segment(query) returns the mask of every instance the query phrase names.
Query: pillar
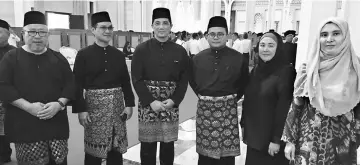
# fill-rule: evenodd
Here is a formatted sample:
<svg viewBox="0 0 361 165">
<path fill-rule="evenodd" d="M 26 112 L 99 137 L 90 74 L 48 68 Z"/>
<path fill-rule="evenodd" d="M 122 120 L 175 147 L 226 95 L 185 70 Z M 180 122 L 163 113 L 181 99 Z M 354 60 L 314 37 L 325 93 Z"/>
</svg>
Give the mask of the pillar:
<svg viewBox="0 0 361 165">
<path fill-rule="evenodd" d="M 246 19 L 246 31 L 254 31 L 254 20 L 256 4 L 256 1 L 246 1 L 246 16 L 247 14 Z"/>
</svg>

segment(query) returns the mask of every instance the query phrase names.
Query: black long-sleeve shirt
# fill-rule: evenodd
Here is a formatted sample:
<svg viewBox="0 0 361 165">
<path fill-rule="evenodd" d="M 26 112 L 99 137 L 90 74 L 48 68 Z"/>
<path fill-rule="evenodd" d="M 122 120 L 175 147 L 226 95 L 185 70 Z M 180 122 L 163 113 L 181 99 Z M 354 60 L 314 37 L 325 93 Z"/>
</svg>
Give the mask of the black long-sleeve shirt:
<svg viewBox="0 0 361 165">
<path fill-rule="evenodd" d="M 32 103 L 36 102 L 47 103 L 56 101 L 60 98 L 66 98 L 71 100 L 75 100 L 75 87 L 74 78 L 69 64 L 65 57 L 58 52 L 49 49 L 44 53 L 40 55 L 36 55 L 28 52 L 21 48 L 17 48 L 8 52 L 0 63 L 0 100 L 4 101 L 6 110 L 5 123 L 5 133 L 12 142 L 33 142 L 45 140 L 60 139 L 69 139 L 69 127 L 67 114 L 66 110 L 60 111 L 52 118 L 48 120 L 42 120 L 21 109 L 20 109 L 8 103 L 10 103 L 18 99 L 22 98 Z"/>
<path fill-rule="evenodd" d="M 0 61 L 2 59 L 7 52 L 11 50 L 17 48 L 11 45 L 7 44 L 6 46 L 2 47 L 0 47 Z"/>
<path fill-rule="evenodd" d="M 125 107 L 134 107 L 135 105 L 134 96 L 131 85 L 130 81 L 130 77 L 126 63 L 124 53 L 114 47 L 110 46 L 105 47 L 101 47 L 94 43 L 94 44 L 83 49 L 79 51 L 76 57 L 73 71 L 75 76 L 76 84 L 76 100 L 73 104 L 73 113 L 86 112 L 86 106 L 83 94 L 83 89 L 108 89 L 112 88 L 121 87 L 124 94 Z"/>
<path fill-rule="evenodd" d="M 291 64 L 282 66 L 268 76 L 263 78 L 257 77 L 252 71 L 249 84 L 245 92 L 243 104 L 243 110 L 241 122 L 241 126 L 245 129 L 244 139 L 247 145 L 255 149 L 262 151 L 267 151 L 270 142 L 280 143 L 282 133 L 287 115 L 293 96 L 293 85 L 296 74 L 295 70 Z"/>
<path fill-rule="evenodd" d="M 296 62 L 297 46 L 298 45 L 293 43 L 287 42 L 284 45 L 284 53 L 285 51 L 284 55 L 286 56 L 285 59 L 287 62 L 292 63 L 293 66 L 295 66 Z"/>
<path fill-rule="evenodd" d="M 145 80 L 164 81 L 173 81 L 177 83 L 177 86 L 171 98 L 174 102 L 176 107 L 180 104 L 184 97 L 188 86 L 188 69 L 189 59 L 185 50 L 183 47 L 171 41 L 161 42 L 154 38 L 153 38 L 137 46 L 134 52 L 132 62 L 131 69 L 132 75 L 133 85 L 139 97 L 140 101 L 143 105 L 148 105 L 155 100 L 155 99 L 149 91 L 144 82 Z"/>
<path fill-rule="evenodd" d="M 235 50 L 228 47 L 225 47 L 219 50 L 209 49 L 204 50 L 198 54 L 194 57 L 191 63 L 191 73 L 190 84 L 195 93 L 205 96 L 223 96 L 233 94 L 237 94 L 238 100 L 243 96 L 245 88 L 247 84 L 249 75 L 249 69 L 247 63 L 245 62 L 246 58 L 242 54 Z"/>
</svg>

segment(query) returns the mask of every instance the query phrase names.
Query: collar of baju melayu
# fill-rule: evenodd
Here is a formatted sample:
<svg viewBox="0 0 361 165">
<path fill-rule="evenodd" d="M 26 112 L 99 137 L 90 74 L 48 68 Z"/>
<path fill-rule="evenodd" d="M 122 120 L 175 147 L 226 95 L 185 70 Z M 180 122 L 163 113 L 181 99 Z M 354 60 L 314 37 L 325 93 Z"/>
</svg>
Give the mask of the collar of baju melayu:
<svg viewBox="0 0 361 165">
<path fill-rule="evenodd" d="M 94 47 L 104 50 L 104 48 L 108 49 L 110 45 L 105 46 L 107 47 L 102 47 L 97 44 L 96 43 L 95 41 L 93 45 L 94 45 Z"/>
<path fill-rule="evenodd" d="M 219 48 L 215 48 L 211 47 L 210 49 L 212 53 L 222 53 L 226 51 L 227 50 L 227 46 L 225 44 L 223 47 Z"/>
<path fill-rule="evenodd" d="M 169 39 L 164 42 L 161 42 L 159 41 L 155 38 L 153 38 L 154 43 L 161 45 L 164 44 L 162 45 L 170 43 L 171 41 Z"/>
<path fill-rule="evenodd" d="M 48 49 L 46 46 L 43 51 L 39 53 L 33 52 L 30 50 L 29 49 L 26 45 L 23 45 L 21 48 L 26 52 L 36 55 L 44 55 L 48 50 Z"/>
</svg>

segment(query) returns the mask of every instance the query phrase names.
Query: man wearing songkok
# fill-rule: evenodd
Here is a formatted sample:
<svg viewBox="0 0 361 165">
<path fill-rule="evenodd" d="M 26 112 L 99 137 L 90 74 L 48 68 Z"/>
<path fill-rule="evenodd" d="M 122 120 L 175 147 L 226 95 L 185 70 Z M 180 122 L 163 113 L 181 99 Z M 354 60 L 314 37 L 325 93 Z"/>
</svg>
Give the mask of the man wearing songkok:
<svg viewBox="0 0 361 165">
<path fill-rule="evenodd" d="M 101 165 L 102 159 L 106 159 L 107 165 L 119 165 L 123 163 L 122 156 L 127 150 L 128 144 L 127 136 L 126 121 L 132 116 L 133 108 L 135 105 L 133 92 L 131 87 L 130 78 L 125 59 L 125 54 L 108 43 L 112 40 L 113 30 L 113 25 L 107 12 L 98 12 L 91 15 L 92 32 L 95 37 L 95 43 L 79 51 L 76 57 L 73 71 L 75 75 L 76 85 L 76 100 L 73 106 L 73 113 L 78 113 L 79 121 L 84 128 L 85 165 Z"/>
<path fill-rule="evenodd" d="M 139 129 L 139 139 L 141 146 L 140 156 L 142 165 L 156 165 L 157 142 L 160 142 L 160 164 L 165 165 L 173 165 L 174 159 L 174 143 L 178 138 L 179 110 L 179 106 L 185 95 L 188 84 L 188 68 L 189 58 L 186 51 L 182 46 L 168 40 L 168 35 L 172 27 L 172 22 L 169 9 L 163 8 L 157 8 L 153 10 L 152 21 L 152 26 L 155 37 L 137 46 L 132 62 L 132 82 L 136 92 L 139 97 L 138 111 Z"/>
<path fill-rule="evenodd" d="M 5 55 L 0 63 L 0 100 L 2 100 L 6 109 L 5 124 L 5 134 L 9 139 L 9 141 L 15 143 L 16 157 L 19 165 L 66 165 L 67 163 L 69 129 L 69 125 L 66 107 L 67 103 L 75 98 L 75 87 L 74 78 L 69 64 L 65 57 L 58 52 L 54 51 L 47 47 L 49 34 L 44 13 L 36 11 L 29 11 L 24 16 L 23 38 L 25 42 L 25 46 L 11 50 Z"/>
<path fill-rule="evenodd" d="M 235 156 L 240 155 L 240 141 L 237 108 L 237 102 L 243 95 L 248 79 L 248 66 L 245 60 L 247 58 L 237 51 L 226 46 L 227 36 L 228 30 L 226 21 L 224 17 L 216 16 L 210 19 L 208 26 L 208 41 L 210 45 L 210 49 L 206 49 L 193 58 L 190 66 L 191 70 L 190 83 L 191 87 L 199 98 L 198 102 L 196 122 L 196 152 L 199 154 L 198 165 L 235 165 Z"/>
<path fill-rule="evenodd" d="M 11 157 L 12 149 L 10 148 L 10 144 L 4 135 L 4 125 L 5 109 L 2 105 L 2 103 L 0 100 L 0 164 L 2 163 L 6 163 L 11 161 Z M 10 25 L 5 21 L 0 19 L 0 61 L 7 52 L 12 49 L 15 49 L 15 47 L 10 45 L 8 42 L 8 40 L 10 36 L 10 31 L 9 33 L 10 27 Z"/>
<path fill-rule="evenodd" d="M 289 30 L 284 33 L 285 40 L 284 49 L 284 51 L 285 59 L 294 66 L 295 66 L 296 62 L 297 46 L 297 44 L 293 43 L 292 42 L 293 39 L 295 35 L 296 31 L 292 30 Z"/>
</svg>

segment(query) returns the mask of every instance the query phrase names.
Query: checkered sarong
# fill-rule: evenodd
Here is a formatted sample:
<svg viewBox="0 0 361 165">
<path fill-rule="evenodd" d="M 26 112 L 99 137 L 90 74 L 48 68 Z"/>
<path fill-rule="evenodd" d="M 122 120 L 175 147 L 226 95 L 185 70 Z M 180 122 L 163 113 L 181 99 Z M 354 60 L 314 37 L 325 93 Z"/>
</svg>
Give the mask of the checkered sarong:
<svg viewBox="0 0 361 165">
<path fill-rule="evenodd" d="M 60 164 L 64 161 L 67 156 L 68 152 L 68 144 L 67 140 L 51 140 L 47 141 L 42 141 L 31 143 L 15 143 L 16 156 L 18 163 L 18 165 L 45 165 L 49 164 L 50 159 L 55 161 L 56 164 Z"/>
</svg>

